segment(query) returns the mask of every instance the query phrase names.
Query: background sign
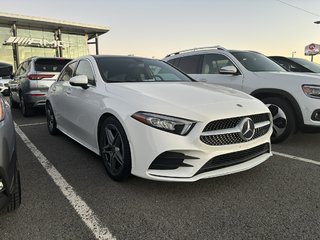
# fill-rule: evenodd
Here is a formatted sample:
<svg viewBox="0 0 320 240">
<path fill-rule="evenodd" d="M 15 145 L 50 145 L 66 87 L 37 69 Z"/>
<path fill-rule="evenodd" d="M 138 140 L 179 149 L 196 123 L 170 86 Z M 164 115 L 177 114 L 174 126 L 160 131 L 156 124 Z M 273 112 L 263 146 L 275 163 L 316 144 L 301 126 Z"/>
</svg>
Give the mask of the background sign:
<svg viewBox="0 0 320 240">
<path fill-rule="evenodd" d="M 318 44 L 312 43 L 310 44 L 305 47 L 305 55 L 310 56 L 314 55 L 319 54 L 320 45 Z"/>
<path fill-rule="evenodd" d="M 69 45 L 69 44 L 65 42 L 61 41 L 55 40 L 50 41 L 45 39 L 41 39 L 22 37 L 12 37 L 14 36 L 10 37 L 2 44 L 5 45 L 9 45 L 16 44 L 19 46 L 39 47 L 44 48 L 54 48 L 61 47 L 64 49 L 70 46 Z"/>
</svg>

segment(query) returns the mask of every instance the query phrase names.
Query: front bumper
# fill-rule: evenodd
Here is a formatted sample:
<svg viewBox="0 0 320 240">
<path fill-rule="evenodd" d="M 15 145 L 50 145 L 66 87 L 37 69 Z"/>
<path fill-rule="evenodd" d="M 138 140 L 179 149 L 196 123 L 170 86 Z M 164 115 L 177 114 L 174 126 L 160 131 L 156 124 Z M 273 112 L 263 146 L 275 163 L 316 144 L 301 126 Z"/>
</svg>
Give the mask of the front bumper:
<svg viewBox="0 0 320 240">
<path fill-rule="evenodd" d="M 312 98 L 305 96 L 304 95 L 304 100 L 308 100 L 307 101 L 303 101 L 303 103 L 300 103 L 302 113 L 303 117 L 304 126 L 312 127 L 320 129 L 320 120 L 316 120 L 314 116 L 315 114 L 315 112 L 320 112 L 320 99 Z"/>
<path fill-rule="evenodd" d="M 221 176 L 247 170 L 265 161 L 272 155 L 270 146 L 268 151 L 260 155 L 254 157 L 246 161 L 220 168 L 210 171 L 198 172 L 207 162 L 216 157 L 246 150 L 251 149 L 260 145 L 266 144 L 270 145 L 270 137 L 272 133 L 272 126 L 265 135 L 244 143 L 217 146 L 207 145 L 200 140 L 200 135 L 207 123 L 197 123 L 190 133 L 186 136 L 181 136 L 165 132 L 148 126 L 133 119 L 128 119 L 128 126 L 129 138 L 132 160 L 132 174 L 141 177 L 149 179 L 165 181 L 188 182 L 192 182 L 201 179 Z M 188 156 L 183 162 L 182 166 L 175 169 L 155 169 L 150 167 L 154 160 L 160 155 L 167 152 L 173 152 L 182 154 Z"/>
</svg>

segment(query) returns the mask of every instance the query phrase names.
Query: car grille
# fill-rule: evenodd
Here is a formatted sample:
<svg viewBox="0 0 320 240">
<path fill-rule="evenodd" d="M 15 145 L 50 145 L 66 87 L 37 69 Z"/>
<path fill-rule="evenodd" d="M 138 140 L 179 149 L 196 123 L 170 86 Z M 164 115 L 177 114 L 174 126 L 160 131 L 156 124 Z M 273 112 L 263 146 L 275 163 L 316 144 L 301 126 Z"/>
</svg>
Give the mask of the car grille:
<svg viewBox="0 0 320 240">
<path fill-rule="evenodd" d="M 232 166 L 238 164 L 251 160 L 257 157 L 270 152 L 270 147 L 269 143 L 266 143 L 246 150 L 235 152 L 230 153 L 214 157 L 207 162 L 195 175 L 200 174 L 206 172 L 219 169 L 226 167 Z"/>
<path fill-rule="evenodd" d="M 252 115 L 225 119 L 213 121 L 211 122 L 204 128 L 203 133 L 200 137 L 200 140 L 206 144 L 211 145 L 215 145 L 217 146 L 234 144 L 246 142 L 260 137 L 266 134 L 269 130 L 271 126 L 271 122 L 269 114 L 265 112 L 265 114 Z M 244 118 L 250 118 L 253 122 L 255 126 L 254 134 L 250 140 L 246 140 L 241 137 L 239 125 Z"/>
</svg>

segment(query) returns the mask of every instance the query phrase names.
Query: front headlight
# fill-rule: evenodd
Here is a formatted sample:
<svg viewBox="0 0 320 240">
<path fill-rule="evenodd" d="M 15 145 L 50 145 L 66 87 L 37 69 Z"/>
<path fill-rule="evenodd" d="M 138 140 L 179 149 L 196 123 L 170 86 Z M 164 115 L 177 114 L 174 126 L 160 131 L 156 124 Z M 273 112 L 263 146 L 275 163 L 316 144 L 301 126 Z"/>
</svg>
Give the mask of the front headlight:
<svg viewBox="0 0 320 240">
<path fill-rule="evenodd" d="M 4 110 L 5 105 L 3 100 L 4 99 L 0 98 L 0 122 L 4 120 L 5 114 L 5 108 Z"/>
<path fill-rule="evenodd" d="M 175 117 L 158 114 L 154 113 L 144 112 L 138 112 L 134 114 L 131 117 L 147 125 L 161 130 L 180 135 L 184 136 L 188 134 L 194 126 L 196 122 L 194 121 L 189 120 Z"/>
<path fill-rule="evenodd" d="M 302 88 L 303 92 L 309 97 L 314 98 L 320 98 L 320 86 L 318 85 L 303 85 Z"/>
</svg>

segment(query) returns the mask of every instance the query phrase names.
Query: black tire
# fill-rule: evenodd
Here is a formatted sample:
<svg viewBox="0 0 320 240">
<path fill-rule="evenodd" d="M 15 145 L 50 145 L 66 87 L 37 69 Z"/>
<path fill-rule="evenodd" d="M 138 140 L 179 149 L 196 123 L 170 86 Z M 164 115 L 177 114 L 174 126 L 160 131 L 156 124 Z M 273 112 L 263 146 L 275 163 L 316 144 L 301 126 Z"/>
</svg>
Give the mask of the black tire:
<svg viewBox="0 0 320 240">
<path fill-rule="evenodd" d="M 12 94 L 10 91 L 9 95 L 9 99 L 11 108 L 15 109 L 19 107 L 19 103 L 17 103 L 17 102 L 13 100 Z"/>
<path fill-rule="evenodd" d="M 11 194 L 9 198 L 9 202 L 7 206 L 3 208 L 0 212 L 0 214 L 4 214 L 9 213 L 19 208 L 19 207 L 21 203 L 21 188 L 20 177 L 20 173 L 17 169 L 15 175 L 15 181 L 14 190 L 12 194 Z"/>
<path fill-rule="evenodd" d="M 33 109 L 27 106 L 25 102 L 25 100 L 23 96 L 24 95 L 20 95 L 20 108 L 22 113 L 24 117 L 28 117 L 33 115 L 34 113 Z"/>
<path fill-rule="evenodd" d="M 51 135 L 58 135 L 60 132 L 58 128 L 57 129 L 57 124 L 56 119 L 53 112 L 52 107 L 50 103 L 47 103 L 46 106 L 46 112 L 47 122 L 47 126 L 48 130 Z"/>
<path fill-rule="evenodd" d="M 122 181 L 126 179 L 130 176 L 131 172 L 131 159 L 130 146 L 125 132 L 120 122 L 116 118 L 111 116 L 105 119 L 102 124 L 99 134 L 99 144 L 101 156 L 108 175 L 115 181 Z"/>
<path fill-rule="evenodd" d="M 274 97 L 273 97 L 263 99 L 262 100 L 268 107 L 272 114 L 273 120 L 273 133 L 271 137 L 271 142 L 274 143 L 279 143 L 285 140 L 291 136 L 296 130 L 296 124 L 297 120 L 292 107 L 290 103 L 287 101 L 283 99 Z"/>
</svg>

